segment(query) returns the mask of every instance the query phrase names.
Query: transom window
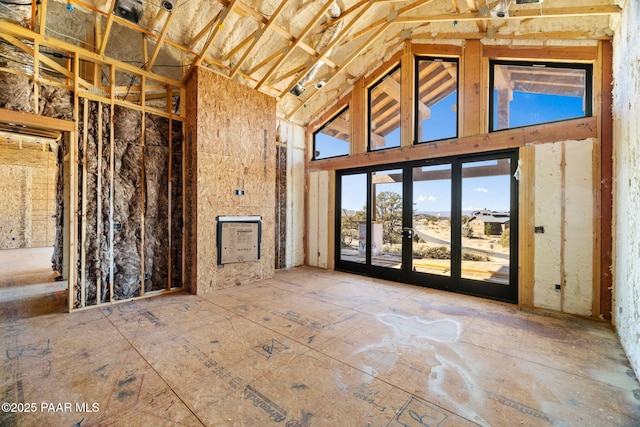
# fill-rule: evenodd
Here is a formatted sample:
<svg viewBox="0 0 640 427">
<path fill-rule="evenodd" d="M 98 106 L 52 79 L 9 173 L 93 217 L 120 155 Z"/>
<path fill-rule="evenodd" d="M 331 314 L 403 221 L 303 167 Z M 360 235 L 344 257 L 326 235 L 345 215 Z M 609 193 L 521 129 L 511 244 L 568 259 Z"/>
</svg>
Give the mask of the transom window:
<svg viewBox="0 0 640 427">
<path fill-rule="evenodd" d="M 491 113 L 490 124 L 490 131 L 494 131 L 576 118 L 591 116 L 592 66 L 588 64 L 526 63 L 522 62 L 490 61 L 490 109 Z"/>
<path fill-rule="evenodd" d="M 320 129 L 314 133 L 314 151 L 313 160 L 350 155 L 351 133 L 350 113 L 348 107 L 341 111 L 338 115 L 328 122 Z"/>
<path fill-rule="evenodd" d="M 401 113 L 400 103 L 401 89 L 401 70 L 399 65 L 387 74 L 373 86 L 368 91 L 369 106 L 368 110 L 369 116 L 369 150 L 371 151 L 396 147 L 400 147 L 400 135 Z"/>
<path fill-rule="evenodd" d="M 415 113 L 416 133 L 415 142 L 429 142 L 457 137 L 458 133 L 458 62 L 454 59 L 426 58 L 416 58 L 416 103 Z"/>
</svg>

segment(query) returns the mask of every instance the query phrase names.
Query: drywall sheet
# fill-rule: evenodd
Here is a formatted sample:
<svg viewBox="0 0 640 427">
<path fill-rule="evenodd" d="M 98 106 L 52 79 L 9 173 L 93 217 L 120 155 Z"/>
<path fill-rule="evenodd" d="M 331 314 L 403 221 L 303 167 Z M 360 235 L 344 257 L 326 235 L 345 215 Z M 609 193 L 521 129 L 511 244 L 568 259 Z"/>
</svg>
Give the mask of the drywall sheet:
<svg viewBox="0 0 640 427">
<path fill-rule="evenodd" d="M 565 185 L 565 233 L 564 262 L 565 279 L 563 297 L 563 311 L 575 314 L 590 316 L 592 312 L 593 284 L 593 255 L 594 237 L 593 218 L 594 214 L 593 183 L 593 140 L 584 141 L 569 141 L 564 143 L 566 152 Z"/>
<path fill-rule="evenodd" d="M 192 292 L 203 293 L 216 289 L 245 284 L 257 280 L 272 277 L 274 273 L 275 245 L 275 219 L 276 205 L 275 192 L 276 124 L 274 99 L 200 67 L 187 83 L 187 109 L 189 146 L 187 152 L 189 158 L 187 175 L 195 174 L 194 181 L 187 186 L 191 206 L 188 221 L 190 253 L 195 254 L 195 259 L 189 260 L 190 268 L 195 269 L 195 277 L 191 275 L 189 286 Z M 228 264 L 221 267 L 217 266 L 216 225 L 216 216 L 262 216 L 262 241 L 260 250 L 261 258 L 259 262 Z"/>
<path fill-rule="evenodd" d="M 535 149 L 535 176 L 534 180 L 535 194 L 535 226 L 544 227 L 544 233 L 538 233 L 534 235 L 535 256 L 534 275 L 534 305 L 538 307 L 561 310 L 561 292 L 555 289 L 556 284 L 561 284 L 561 253 L 561 231 L 562 177 L 561 169 L 562 147 L 561 143 L 537 145 Z"/>
<path fill-rule="evenodd" d="M 619 30 L 614 37 L 613 75 L 615 76 L 613 94 L 614 176 L 614 293 L 613 319 L 622 344 L 637 375 L 640 376 L 640 164 L 640 102 L 640 39 L 637 34 L 640 23 L 640 4 L 636 1 L 627 1 L 621 15 Z"/>
</svg>

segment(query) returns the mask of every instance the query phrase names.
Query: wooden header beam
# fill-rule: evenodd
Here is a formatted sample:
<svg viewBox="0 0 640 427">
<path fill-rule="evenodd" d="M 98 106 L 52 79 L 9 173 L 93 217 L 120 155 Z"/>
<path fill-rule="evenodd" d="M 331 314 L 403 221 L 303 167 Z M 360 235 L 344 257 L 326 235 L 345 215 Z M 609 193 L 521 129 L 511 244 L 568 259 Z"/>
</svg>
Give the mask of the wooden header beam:
<svg viewBox="0 0 640 427">
<path fill-rule="evenodd" d="M 406 147 L 357 154 L 349 156 L 318 160 L 309 163 L 309 171 L 326 170 L 337 170 L 403 162 L 421 158 L 427 159 L 521 147 L 531 144 L 554 142 L 566 140 L 579 140 L 597 137 L 598 117 L 589 117 L 554 123 L 550 123 L 478 135 L 429 143 L 424 143 Z"/>
<path fill-rule="evenodd" d="M 54 130 L 64 132 L 72 132 L 76 131 L 76 123 L 73 121 L 69 121 L 47 117 L 29 113 L 21 112 L 0 108 L 0 117 L 2 117 L 0 122 L 5 123 L 45 130 Z"/>
</svg>

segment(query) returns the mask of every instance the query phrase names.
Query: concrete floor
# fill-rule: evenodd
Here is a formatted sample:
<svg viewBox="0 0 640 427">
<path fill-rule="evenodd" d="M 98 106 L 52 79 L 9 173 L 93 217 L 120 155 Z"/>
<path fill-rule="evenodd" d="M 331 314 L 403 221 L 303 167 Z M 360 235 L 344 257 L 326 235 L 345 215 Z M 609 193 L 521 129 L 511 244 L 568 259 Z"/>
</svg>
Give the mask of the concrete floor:
<svg viewBox="0 0 640 427">
<path fill-rule="evenodd" d="M 636 426 L 640 425 L 640 387 L 610 325 L 547 311 L 519 309 L 511 305 L 312 268 L 297 268 L 278 272 L 274 279 L 215 292 L 202 297 L 178 293 L 66 315 L 64 292 L 52 286 L 39 296 L 6 301 L 7 274 L 0 274 L 0 291 L 2 308 L 0 352 L 2 375 L 2 402 L 27 404 L 8 409 L 22 412 L 0 413 L 0 426 L 264 426 L 273 425 L 290 427 L 313 426 Z"/>
</svg>

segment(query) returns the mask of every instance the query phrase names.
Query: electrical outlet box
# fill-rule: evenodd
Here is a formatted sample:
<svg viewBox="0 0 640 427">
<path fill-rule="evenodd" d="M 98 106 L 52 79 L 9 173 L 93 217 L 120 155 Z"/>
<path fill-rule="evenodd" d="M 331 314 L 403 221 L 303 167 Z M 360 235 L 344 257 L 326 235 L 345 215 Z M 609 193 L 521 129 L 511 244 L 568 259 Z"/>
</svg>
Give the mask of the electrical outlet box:
<svg viewBox="0 0 640 427">
<path fill-rule="evenodd" d="M 535 226 L 534 229 L 534 233 L 539 234 L 543 234 L 544 232 L 544 226 Z"/>
</svg>

